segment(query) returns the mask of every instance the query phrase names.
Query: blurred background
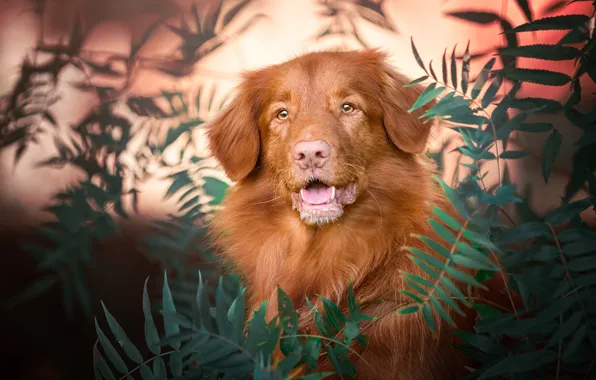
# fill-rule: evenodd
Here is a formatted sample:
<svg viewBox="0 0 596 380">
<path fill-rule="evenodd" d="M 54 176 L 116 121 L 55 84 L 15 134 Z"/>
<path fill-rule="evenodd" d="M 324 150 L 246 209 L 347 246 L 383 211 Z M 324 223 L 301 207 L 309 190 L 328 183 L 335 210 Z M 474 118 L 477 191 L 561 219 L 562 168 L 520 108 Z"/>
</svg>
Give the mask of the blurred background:
<svg viewBox="0 0 596 380">
<path fill-rule="evenodd" d="M 0 298 L 3 306 L 0 319 L 1 359 L 10 371 L 9 379 L 92 379 L 92 348 L 96 338 L 92 316 L 101 314 L 101 299 L 134 340 L 143 338 L 141 298 L 145 278 L 163 276 L 163 269 L 195 268 L 203 258 L 184 254 L 173 261 L 150 240 L 153 222 L 184 214 L 199 230 L 217 208 L 226 187 L 231 184 L 209 155 L 201 122 L 208 120 L 229 100 L 241 72 L 281 62 L 306 52 L 335 48 L 353 49 L 376 47 L 391 53 L 391 63 L 413 79 L 424 75 L 412 56 L 411 38 L 425 62 L 433 61 L 439 73 L 443 54 L 460 62 L 468 44 L 471 57 L 471 81 L 500 47 L 557 42 L 563 33 L 549 32 L 502 35 L 503 31 L 533 19 L 571 13 L 590 14 L 592 3 L 551 0 L 514 1 L 456 0 L 282 0 L 1 0 L 0 12 L 0 223 L 1 255 Z M 530 210 L 541 215 L 560 203 L 570 177 L 575 140 L 580 132 L 555 112 L 547 116 L 563 136 L 563 144 L 546 188 L 541 174 L 539 157 L 547 134 L 517 132 L 508 143 L 534 154 L 497 167 L 489 167 L 488 186 L 496 184 L 498 170 L 528 196 Z M 51 226 L 56 216 L 64 223 L 70 218 L 73 225 L 97 215 L 110 214 L 105 228 L 116 233 L 70 230 L 68 241 L 68 249 L 58 244 L 52 248 L 52 264 L 40 257 L 45 246 L 36 227 Z M 435 132 L 428 151 L 440 161 L 443 179 L 455 184 L 462 175 L 459 154 L 450 152 L 461 142 L 454 139 L 457 134 L 444 128 Z M 541 96 L 564 102 L 569 93 L 569 86 L 553 87 L 523 84 L 520 97 Z M 572 61 L 550 62 L 519 58 L 517 67 L 550 69 L 573 75 Z M 72 189 L 83 183 L 88 193 L 102 189 L 94 202 L 82 199 L 86 209 L 76 205 Z M 595 89 L 586 83 L 582 102 L 593 105 Z M 187 207 L 180 206 L 181 199 L 168 195 L 188 187 Z M 49 205 L 68 198 L 69 207 L 46 209 Z M 26 289 L 34 297 L 14 302 Z M 90 139 L 98 143 L 91 148 L 83 142 Z M 585 197 L 581 187 L 574 196 Z"/>
</svg>

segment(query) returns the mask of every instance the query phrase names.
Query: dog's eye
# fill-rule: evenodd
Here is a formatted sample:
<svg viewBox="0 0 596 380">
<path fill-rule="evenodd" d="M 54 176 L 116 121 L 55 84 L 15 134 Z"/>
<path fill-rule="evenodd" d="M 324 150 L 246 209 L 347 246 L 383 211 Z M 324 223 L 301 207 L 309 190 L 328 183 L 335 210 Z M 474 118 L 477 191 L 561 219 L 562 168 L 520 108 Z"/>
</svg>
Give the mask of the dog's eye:
<svg viewBox="0 0 596 380">
<path fill-rule="evenodd" d="M 283 109 L 279 111 L 278 112 L 276 116 L 278 119 L 283 120 L 287 119 L 289 115 L 287 110 Z"/>
<path fill-rule="evenodd" d="M 344 103 L 342 106 L 342 111 L 345 113 L 350 113 L 354 111 L 356 109 L 352 105 L 348 103 Z"/>
</svg>

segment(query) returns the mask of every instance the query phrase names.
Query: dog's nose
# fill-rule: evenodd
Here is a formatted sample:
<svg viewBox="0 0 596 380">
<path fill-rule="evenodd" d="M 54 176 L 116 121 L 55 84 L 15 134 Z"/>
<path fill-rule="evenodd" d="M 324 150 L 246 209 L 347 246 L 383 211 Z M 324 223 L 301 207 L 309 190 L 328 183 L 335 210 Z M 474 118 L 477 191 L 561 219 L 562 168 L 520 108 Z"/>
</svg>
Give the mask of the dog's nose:
<svg viewBox="0 0 596 380">
<path fill-rule="evenodd" d="M 295 144 L 292 149 L 292 156 L 298 166 L 302 169 L 306 169 L 311 168 L 311 169 L 323 167 L 327 161 L 331 153 L 331 146 L 326 142 L 322 140 L 316 140 L 312 141 L 303 141 Z"/>
</svg>

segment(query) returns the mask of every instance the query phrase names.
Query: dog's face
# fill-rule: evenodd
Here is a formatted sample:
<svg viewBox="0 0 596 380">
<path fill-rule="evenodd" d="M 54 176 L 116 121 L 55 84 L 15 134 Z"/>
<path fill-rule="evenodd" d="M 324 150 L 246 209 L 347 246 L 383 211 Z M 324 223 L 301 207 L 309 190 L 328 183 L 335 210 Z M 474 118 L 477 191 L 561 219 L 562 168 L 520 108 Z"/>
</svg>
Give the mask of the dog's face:
<svg viewBox="0 0 596 380">
<path fill-rule="evenodd" d="M 328 52 L 307 54 L 290 61 L 246 74 L 237 97 L 209 126 L 208 134 L 212 151 L 232 180 L 239 181 L 253 173 L 268 175 L 278 183 L 278 191 L 299 214 L 302 221 L 310 225 L 321 225 L 338 220 L 344 214 L 344 207 L 353 203 L 367 190 L 367 170 L 379 155 L 394 152 L 399 160 L 398 149 L 402 154 L 415 154 L 423 152 L 431 127 L 418 119 L 419 112 L 410 115 L 407 111 L 420 93 L 419 87 L 402 87 L 408 80 L 387 66 L 384 54 L 374 50 L 357 52 Z"/>
</svg>

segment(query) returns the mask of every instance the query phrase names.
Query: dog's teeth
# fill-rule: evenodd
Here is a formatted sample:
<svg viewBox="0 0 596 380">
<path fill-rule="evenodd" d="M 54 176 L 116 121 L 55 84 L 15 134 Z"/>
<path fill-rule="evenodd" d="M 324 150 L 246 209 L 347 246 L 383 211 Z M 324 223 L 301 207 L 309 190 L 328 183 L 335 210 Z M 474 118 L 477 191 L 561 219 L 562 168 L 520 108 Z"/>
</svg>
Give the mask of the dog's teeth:
<svg viewBox="0 0 596 380">
<path fill-rule="evenodd" d="M 332 186 L 331 189 L 331 200 L 335 199 L 336 191 L 336 190 L 335 186 Z"/>
<path fill-rule="evenodd" d="M 300 198 L 303 202 L 304 201 L 304 197 L 303 195 L 304 189 L 301 189 L 299 193 L 300 194 Z"/>
</svg>

